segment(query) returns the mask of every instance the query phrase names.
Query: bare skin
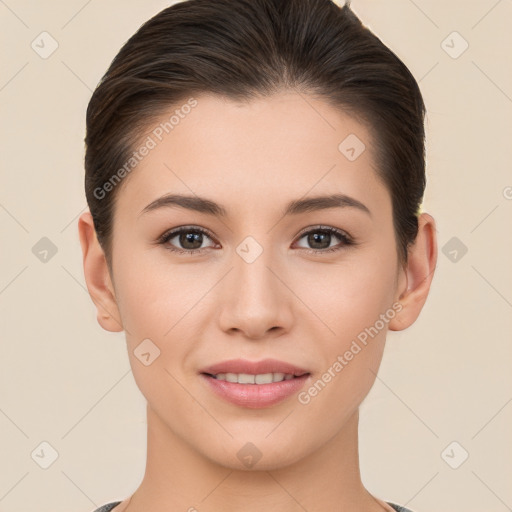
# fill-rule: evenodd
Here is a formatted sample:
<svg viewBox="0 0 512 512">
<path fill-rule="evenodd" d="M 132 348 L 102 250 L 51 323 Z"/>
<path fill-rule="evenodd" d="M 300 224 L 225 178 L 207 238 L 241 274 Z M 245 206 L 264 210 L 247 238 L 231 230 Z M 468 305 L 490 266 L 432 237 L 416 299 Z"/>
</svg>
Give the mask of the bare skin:
<svg viewBox="0 0 512 512">
<path fill-rule="evenodd" d="M 202 512 L 257 512 L 392 511 L 388 504 L 367 492 L 360 478 L 358 446 L 358 408 L 373 385 L 382 358 L 387 330 L 403 330 L 414 323 L 427 299 L 437 259 L 435 220 L 427 213 L 420 214 L 418 238 L 410 249 L 407 267 L 399 265 L 389 192 L 376 175 L 372 140 L 363 125 L 321 101 L 288 91 L 242 104 L 210 95 L 197 97 L 198 104 L 138 165 L 119 187 L 114 219 L 113 267 L 110 273 L 88 212 L 79 217 L 79 231 L 88 290 L 97 308 L 98 323 L 108 331 L 125 331 L 132 373 L 147 402 L 148 445 L 145 477 L 133 495 L 114 508 L 115 512 L 197 511 Z M 273 406 L 257 409 L 234 405 L 212 393 L 199 374 L 205 366 L 235 357 L 257 361 L 271 357 L 306 368 L 311 373 L 302 391 L 306 391 L 331 368 L 331 381 L 305 404 L 296 394 Z M 141 213 L 153 200 L 170 193 L 206 197 L 227 209 L 225 218 L 170 205 Z M 371 213 L 349 205 L 282 216 L 289 201 L 342 192 L 364 204 Z M 333 364 L 362 332 L 385 314 L 385 326 L 338 372 L 333 375 Z M 207 230 L 195 247 L 177 235 L 162 244 L 155 243 L 165 231 L 182 226 Z M 352 162 L 337 147 L 350 134 L 356 134 L 367 148 Z M 333 233 L 323 246 L 306 233 L 321 233 L 319 226 L 336 228 L 351 236 L 356 244 L 347 245 Z M 262 249 L 261 254 L 250 264 L 240 256 L 236 248 L 250 235 Z M 161 353 L 146 367 L 133 352 L 148 337 Z M 252 468 L 246 467 L 236 454 L 250 441 L 262 456 Z M 192 255 L 170 250 L 195 250 Z"/>
</svg>

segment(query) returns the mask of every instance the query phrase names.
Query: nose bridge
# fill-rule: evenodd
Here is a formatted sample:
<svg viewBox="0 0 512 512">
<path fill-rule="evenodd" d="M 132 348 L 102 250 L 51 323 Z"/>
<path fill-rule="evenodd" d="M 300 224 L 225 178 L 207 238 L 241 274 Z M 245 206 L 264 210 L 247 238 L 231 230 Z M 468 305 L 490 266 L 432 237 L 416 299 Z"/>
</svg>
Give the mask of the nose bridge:
<svg viewBox="0 0 512 512">
<path fill-rule="evenodd" d="M 289 303 L 283 285 L 275 274 L 275 267 L 280 267 L 276 260 L 275 251 L 269 246 L 267 237 L 260 243 L 254 236 L 247 236 L 235 249 L 232 258 L 232 265 L 233 269 L 227 281 L 227 293 L 229 297 L 223 303 L 223 310 L 221 314 L 222 328 L 226 330 L 235 329 L 244 332 L 246 336 L 255 338 L 263 336 L 268 330 L 278 327 L 288 327 L 287 323 L 290 319 Z"/>
<path fill-rule="evenodd" d="M 273 299 L 278 292 L 273 274 L 268 267 L 272 268 L 272 264 L 275 260 L 274 252 L 266 239 L 260 243 L 252 236 L 247 236 L 236 248 L 233 264 L 235 268 L 234 276 L 239 286 L 239 298 L 238 303 L 244 308 L 250 308 L 254 313 L 258 311 L 263 311 L 264 307 L 269 308 Z"/>
</svg>

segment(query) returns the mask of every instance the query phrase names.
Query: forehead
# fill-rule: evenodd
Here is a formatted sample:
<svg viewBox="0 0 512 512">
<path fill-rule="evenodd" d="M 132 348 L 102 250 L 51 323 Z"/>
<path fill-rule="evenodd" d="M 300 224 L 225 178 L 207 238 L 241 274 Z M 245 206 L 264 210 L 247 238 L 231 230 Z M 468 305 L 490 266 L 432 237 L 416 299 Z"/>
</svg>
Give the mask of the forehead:
<svg viewBox="0 0 512 512">
<path fill-rule="evenodd" d="M 265 206 L 272 209 L 277 201 L 278 206 L 305 195 L 339 192 L 371 202 L 386 200 L 387 191 L 376 175 L 373 143 L 367 129 L 353 117 L 336 109 L 324 102 L 301 93 L 284 92 L 267 97 L 241 102 L 214 95 L 202 95 L 194 97 L 195 101 L 173 106 L 149 127 L 139 145 L 150 147 L 127 178 L 117 205 L 140 210 L 148 203 L 165 193 L 178 192 L 215 198 L 221 204 L 234 205 L 239 212 L 245 207 L 260 210 Z"/>
</svg>

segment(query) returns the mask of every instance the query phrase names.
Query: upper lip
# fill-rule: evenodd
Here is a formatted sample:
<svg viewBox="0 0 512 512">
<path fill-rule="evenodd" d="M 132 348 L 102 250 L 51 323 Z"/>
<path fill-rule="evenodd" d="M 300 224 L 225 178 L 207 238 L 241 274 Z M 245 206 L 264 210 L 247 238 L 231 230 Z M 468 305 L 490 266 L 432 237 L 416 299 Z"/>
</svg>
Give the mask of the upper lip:
<svg viewBox="0 0 512 512">
<path fill-rule="evenodd" d="M 253 361 L 242 359 L 233 359 L 217 363 L 202 369 L 201 373 L 216 375 L 222 373 L 249 374 L 258 375 L 256 374 L 279 373 L 290 374 L 296 376 L 300 376 L 309 373 L 307 370 L 286 362 L 274 359 L 266 359 L 258 361 Z"/>
</svg>

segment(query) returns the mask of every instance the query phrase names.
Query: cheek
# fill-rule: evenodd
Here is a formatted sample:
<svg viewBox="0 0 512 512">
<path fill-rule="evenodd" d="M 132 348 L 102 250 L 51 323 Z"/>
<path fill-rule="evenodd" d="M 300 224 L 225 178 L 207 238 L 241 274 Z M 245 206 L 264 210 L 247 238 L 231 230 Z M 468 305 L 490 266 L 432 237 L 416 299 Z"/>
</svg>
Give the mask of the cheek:
<svg viewBox="0 0 512 512">
<path fill-rule="evenodd" d="M 161 339 L 183 315 L 185 304 L 190 296 L 186 291 L 192 285 L 178 268 L 174 268 L 168 264 L 164 266 L 151 257 L 151 251 L 138 251 L 124 252 L 131 257 L 122 257 L 123 246 L 120 242 L 117 248 L 120 256 L 115 263 L 116 293 L 116 298 L 122 320 L 127 332 L 127 339 L 134 343 L 138 337 Z"/>
<path fill-rule="evenodd" d="M 319 381 L 301 403 L 311 401 L 312 410 L 318 408 L 318 413 L 330 403 L 344 405 L 333 412 L 333 416 L 342 415 L 358 406 L 372 386 L 381 361 L 389 322 L 396 314 L 393 304 L 395 280 L 396 254 L 391 250 L 361 252 L 358 256 L 337 265 L 326 265 L 312 276 L 307 277 L 303 283 L 302 294 L 306 294 L 308 306 L 321 320 L 317 338 L 317 350 L 323 366 L 320 370 Z"/>
<path fill-rule="evenodd" d="M 212 281 L 207 275 L 203 278 L 198 266 L 190 265 L 172 265 L 166 257 L 155 257 L 159 249 L 132 251 L 129 258 L 122 258 L 123 244 L 118 242 L 118 259 L 115 263 L 116 297 L 122 322 L 125 327 L 127 346 L 135 377 L 146 378 L 146 375 L 154 375 L 154 371 L 149 373 L 137 359 L 137 354 L 142 350 L 137 347 L 145 340 L 149 339 L 156 347 L 153 351 L 159 355 L 151 366 L 174 373 L 176 368 L 188 360 L 189 355 L 195 347 L 190 342 L 190 328 L 201 309 L 201 298 L 207 293 Z M 151 350 L 152 344 L 145 342 Z M 169 380 L 169 374 L 162 377 Z M 145 385 L 140 385 L 142 391 Z"/>
<path fill-rule="evenodd" d="M 300 273 L 301 279 L 296 281 L 295 290 L 321 322 L 322 336 L 326 341 L 332 339 L 330 346 L 336 346 L 339 350 L 351 339 L 355 338 L 364 329 L 373 325 L 392 305 L 395 291 L 396 267 L 396 256 L 394 252 L 380 249 L 356 253 L 335 264 L 318 265 L 315 269 L 304 267 Z"/>
<path fill-rule="evenodd" d="M 309 386 L 298 397 L 305 417 L 326 431 L 326 435 L 333 435 L 358 408 L 374 384 L 383 355 L 388 323 L 395 315 L 395 311 L 392 307 L 392 296 L 390 292 L 394 277 L 376 272 L 364 274 L 351 273 L 342 284 L 331 284 L 323 296 L 316 296 L 317 310 L 322 312 L 322 319 L 334 332 L 324 329 L 325 334 L 318 338 L 317 353 L 323 365 Z"/>
<path fill-rule="evenodd" d="M 117 265 L 117 284 L 116 289 L 118 305 L 125 331 L 128 354 L 134 378 L 140 391 L 151 404 L 160 403 L 166 404 L 172 395 L 174 407 L 190 407 L 179 383 L 182 379 L 177 368 L 186 359 L 191 347 L 182 328 L 182 321 L 187 319 L 186 313 L 197 299 L 194 294 L 184 293 L 186 284 L 178 272 L 173 272 L 172 278 L 163 271 L 134 257 Z"/>
</svg>

